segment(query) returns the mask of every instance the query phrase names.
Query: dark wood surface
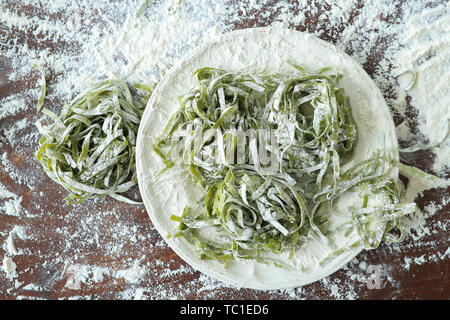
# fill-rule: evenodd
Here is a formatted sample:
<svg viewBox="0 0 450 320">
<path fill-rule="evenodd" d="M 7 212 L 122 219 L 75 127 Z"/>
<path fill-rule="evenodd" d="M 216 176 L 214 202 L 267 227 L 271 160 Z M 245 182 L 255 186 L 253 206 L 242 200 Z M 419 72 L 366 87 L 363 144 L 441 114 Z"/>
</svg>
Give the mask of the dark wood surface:
<svg viewBox="0 0 450 320">
<path fill-rule="evenodd" d="M 439 231 L 425 236 L 417 242 L 410 237 L 401 244 L 391 245 L 382 244 L 378 249 L 361 253 L 354 262 L 326 279 L 294 290 L 262 291 L 229 287 L 207 278 L 187 265 L 167 246 L 154 228 L 143 205 L 127 205 L 111 199 L 91 201 L 72 207 L 66 206 L 63 199 L 66 193 L 63 188 L 51 181 L 42 171 L 34 156 L 37 145 L 36 129 L 32 124 L 42 116 L 35 111 L 36 95 L 25 95 L 26 107 L 13 115 L 0 120 L 0 182 L 9 190 L 21 197 L 22 211 L 17 217 L 0 212 L 0 246 L 4 243 L 13 226 L 23 226 L 28 236 L 23 239 L 14 238 L 18 253 L 12 257 L 17 265 L 18 278 L 12 281 L 0 273 L 0 299 L 32 298 L 51 299 L 85 298 L 102 299 L 133 298 L 137 290 L 141 290 L 146 298 L 235 299 L 327 299 L 343 298 L 370 299 L 450 299 L 449 271 L 450 257 L 422 263 L 411 263 L 409 270 L 405 266 L 405 259 L 415 259 L 435 253 L 443 254 L 448 251 L 449 233 L 446 226 L 449 221 L 449 205 L 445 206 L 426 222 L 432 225 L 440 221 L 445 227 Z M 32 72 L 22 80 L 10 82 L 7 75 L 11 70 L 7 60 L 2 60 L 0 50 L 0 99 L 36 87 L 39 77 L 39 72 Z M 95 266 L 108 270 L 101 281 L 86 280 L 75 286 L 68 285 L 73 266 Z M 0 22 L 1 49 L 20 44 L 37 45 L 32 36 L 4 25 Z M 364 266 L 379 265 L 382 280 L 381 289 L 368 289 L 365 281 L 367 277 Z M 405 161 L 430 172 L 432 157 L 431 152 L 416 152 Z M 11 145 L 2 130 L 27 117 L 29 126 L 18 133 L 17 143 Z M 147 272 L 139 279 L 133 282 L 117 276 L 116 272 L 132 267 L 136 260 Z M 448 190 L 429 190 L 416 200 L 421 208 L 448 195 Z M 363 66 L 371 76 L 381 58 L 383 41 L 379 52 L 375 52 Z M 306 14 L 307 19 L 300 31 L 316 31 L 316 17 Z M 321 34 L 322 39 L 333 42 L 339 37 L 339 30 L 325 30 Z M 267 21 L 249 20 L 234 27 L 241 28 L 267 25 Z M 55 111 L 64 100 L 62 96 L 45 102 Z M 39 12 L 38 7 L 9 7 L 18 12 Z M 49 41 L 46 45 L 53 53 L 66 45 Z M 0 259 L 5 255 L 5 248 L 0 248 Z M 390 90 L 384 90 L 385 97 L 389 98 Z M 7 201 L 0 200 L 0 207 Z M 395 118 L 397 124 L 403 119 Z M 320 10 L 328 10 L 325 5 Z"/>
</svg>

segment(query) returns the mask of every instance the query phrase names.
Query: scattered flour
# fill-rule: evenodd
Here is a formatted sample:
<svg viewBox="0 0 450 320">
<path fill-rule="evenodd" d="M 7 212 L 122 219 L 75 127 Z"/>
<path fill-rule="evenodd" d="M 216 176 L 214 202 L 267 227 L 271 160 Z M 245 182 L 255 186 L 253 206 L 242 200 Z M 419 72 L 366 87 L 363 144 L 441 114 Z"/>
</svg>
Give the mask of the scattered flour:
<svg viewBox="0 0 450 320">
<path fill-rule="evenodd" d="M 395 56 L 396 67 L 394 73 L 401 74 L 397 106 L 406 106 L 405 96 L 411 97 L 411 103 L 418 111 L 418 130 L 427 143 L 433 144 L 441 142 L 450 128 L 450 95 L 448 91 L 448 84 L 450 80 L 450 4 L 440 6 L 423 10 L 417 15 L 408 20 L 404 28 L 402 38 L 405 42 L 405 47 L 398 51 Z M 432 169 L 437 173 L 444 176 L 450 169 L 450 139 L 446 139 L 439 147 L 433 149 L 436 158 Z M 410 89 L 404 83 L 411 83 L 411 79 L 404 80 L 409 77 L 415 72 L 416 76 Z M 400 139 L 406 140 L 411 135 L 407 132 L 401 132 Z"/>
<path fill-rule="evenodd" d="M 139 266 L 139 261 L 134 261 L 133 266 L 127 269 L 117 271 L 115 275 L 116 278 L 123 278 L 127 283 L 134 284 L 138 283 L 146 274 L 147 272 L 146 268 L 144 267 Z"/>
<path fill-rule="evenodd" d="M 406 1 L 399 3 L 386 0 L 361 2 L 356 0 L 296 1 L 229 1 L 225 0 L 153 1 L 139 17 L 135 15 L 143 1 L 131 0 L 125 7 L 121 2 L 43 0 L 36 12 L 25 9 L 38 6 L 34 0 L 0 0 L 0 147 L 0 239 L 4 256 L 0 284 L 0 298 L 35 299 L 50 298 L 79 299 L 113 298 L 136 299 L 221 298 L 313 299 L 320 298 L 353 299 L 368 296 L 366 268 L 380 255 L 395 255 L 406 252 L 412 255 L 397 261 L 395 268 L 401 267 L 408 272 L 412 266 L 439 262 L 450 258 L 448 239 L 438 240 L 440 234 L 448 234 L 448 190 L 437 188 L 440 200 L 418 199 L 423 210 L 409 220 L 410 239 L 402 243 L 363 253 L 337 274 L 306 287 L 264 292 L 237 289 L 200 273 L 172 258 L 172 253 L 145 216 L 145 210 L 128 207 L 113 208 L 117 203 L 102 199 L 87 202 L 81 206 L 71 207 L 61 216 L 52 214 L 63 202 L 50 203 L 45 199 L 48 183 L 32 155 L 38 143 L 39 134 L 32 124 L 42 116 L 34 110 L 40 89 L 38 83 L 39 72 L 31 66 L 38 63 L 51 74 L 46 106 L 55 111 L 87 82 L 96 80 L 98 75 L 119 77 L 129 82 L 156 83 L 173 63 L 192 48 L 216 35 L 239 28 L 273 25 L 292 28 L 313 34 L 336 45 L 362 64 L 380 87 L 399 125 L 397 131 L 401 144 L 406 147 L 419 143 L 436 143 L 443 138 L 449 118 L 450 36 L 449 4 L 444 1 Z M 449 168 L 449 138 L 432 151 L 432 160 L 426 170 L 448 179 Z M 392 288 L 401 296 L 401 283 L 397 280 L 393 265 L 382 265 L 383 287 Z M 1 87 L 12 83 L 17 90 L 6 92 Z M 103 294 L 89 293 L 86 288 L 98 288 Z M 22 277 L 36 279 L 34 283 L 21 283 Z M 65 191 L 55 188 L 60 200 L 65 196 Z M 51 230 L 31 227 L 38 225 L 53 226 Z M 56 287 L 61 291 L 62 296 L 54 297 Z"/>
</svg>

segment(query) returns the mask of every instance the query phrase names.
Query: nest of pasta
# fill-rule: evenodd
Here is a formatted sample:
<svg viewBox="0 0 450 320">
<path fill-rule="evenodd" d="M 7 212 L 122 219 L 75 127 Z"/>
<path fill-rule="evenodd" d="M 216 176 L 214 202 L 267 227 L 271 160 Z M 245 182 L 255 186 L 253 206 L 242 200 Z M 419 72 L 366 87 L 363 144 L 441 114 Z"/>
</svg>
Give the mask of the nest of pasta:
<svg viewBox="0 0 450 320">
<path fill-rule="evenodd" d="M 38 121 L 37 126 L 42 135 L 36 155 L 44 170 L 50 178 L 60 184 L 71 193 L 66 198 L 67 203 L 72 204 L 81 202 L 88 198 L 95 197 L 109 196 L 121 201 L 137 203 L 121 194 L 137 184 L 135 161 L 136 139 L 137 130 L 149 95 L 151 91 L 147 86 L 138 85 L 139 89 L 145 90 L 148 94 L 142 100 L 135 98 L 127 84 L 117 80 L 106 80 L 95 84 L 80 94 L 69 104 L 65 104 L 59 116 L 47 109 L 42 110 L 53 122 L 50 126 L 43 126 Z"/>
<path fill-rule="evenodd" d="M 291 257 L 299 246 L 312 237 L 319 237 L 325 245 L 332 246 L 327 235 L 327 214 L 320 214 L 320 208 L 329 206 L 346 192 L 358 192 L 362 200 L 360 206 L 353 208 L 348 223 L 343 226 L 348 233 L 355 232 L 360 236 L 350 247 L 376 248 L 382 240 L 399 242 L 404 236 L 401 218 L 415 211 L 415 204 L 402 204 L 399 199 L 403 189 L 401 183 L 391 178 L 392 161 L 384 156 L 381 151 L 346 171 L 340 169 L 353 155 L 358 136 L 349 99 L 339 84 L 342 75 L 332 68 L 311 71 L 293 64 L 295 71 L 285 74 L 257 74 L 237 73 L 211 68 L 204 68 L 194 72 L 195 86 L 180 98 L 180 108 L 171 118 L 153 147 L 154 152 L 160 156 L 164 165 L 161 175 L 175 166 L 188 167 L 191 175 L 204 190 L 204 197 L 197 206 L 187 206 L 180 215 L 172 215 L 171 219 L 179 223 L 179 231 L 172 236 L 183 237 L 197 248 L 200 259 L 212 259 L 224 262 L 251 259 L 261 262 L 274 261 L 270 255 L 290 252 Z M 258 138 L 247 134 L 248 146 L 239 162 L 233 157 L 227 159 L 227 154 L 236 154 L 239 147 L 239 132 L 259 131 L 271 132 L 275 140 L 263 136 L 266 152 L 276 153 L 274 170 L 268 171 L 256 147 Z M 179 139 L 188 132 L 192 132 L 192 146 L 180 154 Z M 336 248 L 332 256 L 342 253 L 345 248 Z M 214 230 L 213 236 L 206 230 Z M 396 228 L 400 233 L 392 232 Z"/>
</svg>

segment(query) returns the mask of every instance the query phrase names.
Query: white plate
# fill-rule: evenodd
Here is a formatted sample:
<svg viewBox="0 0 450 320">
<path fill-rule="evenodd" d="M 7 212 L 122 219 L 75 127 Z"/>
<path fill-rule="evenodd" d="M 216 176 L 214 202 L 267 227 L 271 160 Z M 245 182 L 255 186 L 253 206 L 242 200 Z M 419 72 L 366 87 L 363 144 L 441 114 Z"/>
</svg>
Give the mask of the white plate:
<svg viewBox="0 0 450 320">
<path fill-rule="evenodd" d="M 333 252 L 318 240 L 311 240 L 297 251 L 291 262 L 298 270 L 283 269 L 270 265 L 252 262 L 232 262 L 226 269 L 219 262 L 199 260 L 194 248 L 181 237 L 168 239 L 168 234 L 176 232 L 177 224 L 169 219 L 170 215 L 175 214 L 179 215 L 186 204 L 194 204 L 202 194 L 201 190 L 183 169 L 173 168 L 156 180 L 155 176 L 163 166 L 159 158 L 151 149 L 155 137 L 159 136 L 170 116 L 179 108 L 178 97 L 188 91 L 194 84 L 192 75 L 198 68 L 205 67 L 223 68 L 229 71 L 266 72 L 294 71 L 285 61 L 290 61 L 314 70 L 326 66 L 335 66 L 344 76 L 340 83 L 349 97 L 353 108 L 353 113 L 358 129 L 358 142 L 354 158 L 347 166 L 370 157 L 372 152 L 381 148 L 390 152 L 393 158 L 398 158 L 397 143 L 394 124 L 388 108 L 378 88 L 358 63 L 332 45 L 308 34 L 286 29 L 264 28 L 238 30 L 224 35 L 211 42 L 198 47 L 172 67 L 159 83 L 149 101 L 141 122 L 138 134 L 136 159 L 139 188 L 148 213 L 155 227 L 173 250 L 188 263 L 196 269 L 206 274 L 236 286 L 261 289 L 276 289 L 300 286 L 323 278 L 343 267 L 361 251 L 360 247 L 349 250 L 339 256 L 330 263 L 322 266 L 317 263 Z M 340 232 L 332 237 L 338 248 L 348 245 L 355 241 L 356 233 L 346 237 Z M 336 217 L 347 212 L 347 203 L 358 200 L 354 196 L 337 202 Z M 289 260 L 283 254 L 279 259 Z"/>
</svg>

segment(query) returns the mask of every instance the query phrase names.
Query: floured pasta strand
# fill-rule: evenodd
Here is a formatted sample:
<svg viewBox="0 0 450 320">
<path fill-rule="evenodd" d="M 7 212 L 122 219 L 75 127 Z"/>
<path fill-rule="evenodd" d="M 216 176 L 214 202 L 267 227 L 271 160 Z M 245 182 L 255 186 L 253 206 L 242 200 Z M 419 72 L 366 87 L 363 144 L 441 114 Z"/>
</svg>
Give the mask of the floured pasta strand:
<svg viewBox="0 0 450 320">
<path fill-rule="evenodd" d="M 109 196 L 121 201 L 134 204 L 140 203 L 121 195 L 137 184 L 135 161 L 136 139 L 139 123 L 145 107 L 143 103 L 134 98 L 127 84 L 121 81 L 111 79 L 96 83 L 80 94 L 69 104 L 64 105 L 59 116 L 44 107 L 42 112 L 54 121 L 47 127 L 42 126 L 41 121 L 36 124 L 42 136 L 36 156 L 48 176 L 68 190 L 70 194 L 66 199 L 67 204 L 73 204 L 81 202 L 88 198 L 95 197 Z M 149 93 L 150 87 L 139 85 L 135 86 Z"/>
</svg>

